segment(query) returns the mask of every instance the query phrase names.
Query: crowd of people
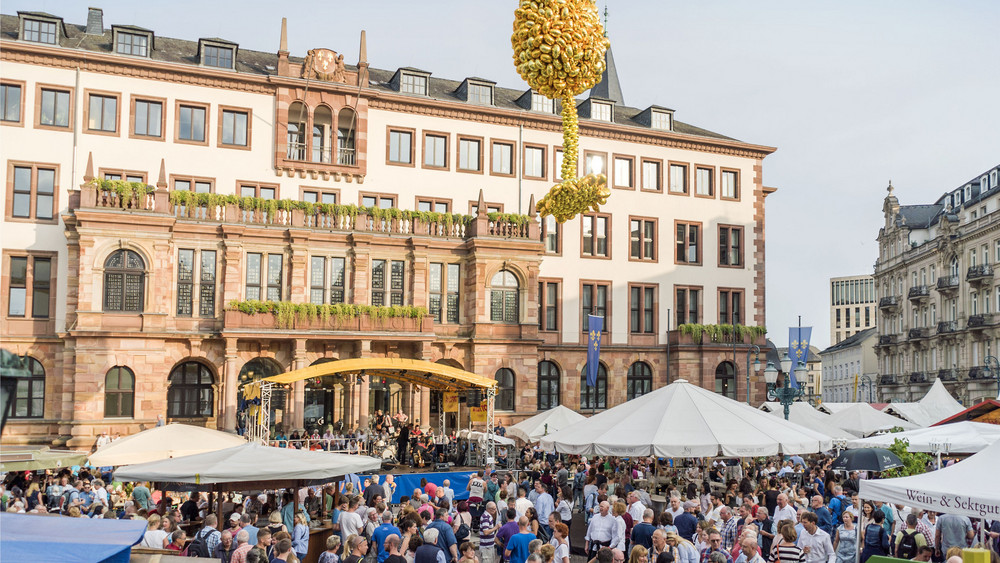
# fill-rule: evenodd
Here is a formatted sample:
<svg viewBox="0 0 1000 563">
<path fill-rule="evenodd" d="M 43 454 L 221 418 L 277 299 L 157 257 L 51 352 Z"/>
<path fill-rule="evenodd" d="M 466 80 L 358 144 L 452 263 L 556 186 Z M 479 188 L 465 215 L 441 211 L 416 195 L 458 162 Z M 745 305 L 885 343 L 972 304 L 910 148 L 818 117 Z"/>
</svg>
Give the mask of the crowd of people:
<svg viewBox="0 0 1000 563">
<path fill-rule="evenodd" d="M 471 476 L 465 491 L 455 491 L 448 480 L 439 485 L 425 480 L 419 488 L 397 495 L 393 475 L 367 477 L 363 483 L 298 490 L 246 495 L 228 495 L 222 500 L 222 522 L 204 492 L 175 498 L 142 484 L 110 484 L 108 478 L 83 469 L 74 475 L 67 468 L 55 474 L 27 473 L 8 475 L 2 494 L 6 510 L 20 512 L 56 512 L 74 517 L 145 519 L 148 527 L 142 546 L 218 558 L 224 563 L 300 561 L 309 550 L 311 523 L 323 521 L 332 529 L 319 561 L 323 563 L 518 563 L 569 563 L 573 552 L 600 563 L 720 563 L 853 563 L 859 550 L 861 563 L 878 554 L 919 561 L 954 562 L 982 531 L 995 559 L 1000 545 L 1000 523 L 858 500 L 859 476 L 830 471 L 831 457 L 764 459 L 741 463 L 736 460 L 690 461 L 678 466 L 648 458 L 629 459 L 554 456 L 529 447 L 521 453 L 522 471 L 480 471 Z"/>
</svg>

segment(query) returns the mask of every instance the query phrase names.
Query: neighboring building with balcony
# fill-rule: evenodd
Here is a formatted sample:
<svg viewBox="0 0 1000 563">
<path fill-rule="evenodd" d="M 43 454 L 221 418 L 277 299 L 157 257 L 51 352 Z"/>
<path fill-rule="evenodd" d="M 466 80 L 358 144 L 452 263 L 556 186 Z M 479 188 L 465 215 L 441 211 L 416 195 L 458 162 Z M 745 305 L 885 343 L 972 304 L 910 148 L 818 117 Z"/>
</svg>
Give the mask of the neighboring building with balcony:
<svg viewBox="0 0 1000 563">
<path fill-rule="evenodd" d="M 830 330 L 831 340 L 835 345 L 857 333 L 875 326 L 877 315 L 877 300 L 875 296 L 874 278 L 870 275 L 831 278 L 830 283 Z"/>
<path fill-rule="evenodd" d="M 583 410 L 612 407 L 681 376 L 737 399 L 746 396 L 743 356 L 751 341 L 732 343 L 680 335 L 678 324 L 764 325 L 764 200 L 762 161 L 776 149 L 728 138 L 675 120 L 673 109 L 625 107 L 614 70 L 580 105 L 581 172 L 608 172 L 613 194 L 602 210 L 562 223 L 537 218 L 532 206 L 558 179 L 562 159 L 559 103 L 479 78 L 449 81 L 415 68 L 381 70 L 368 65 L 363 33 L 356 65 L 343 65 L 343 55 L 320 48 L 301 58 L 289 54 L 284 23 L 277 53 L 253 52 L 225 39 L 175 40 L 132 25 L 104 28 L 102 11 L 92 8 L 85 27 L 50 14 L 25 12 L 0 18 L 6 199 L 0 226 L 3 248 L 0 320 L 5 347 L 25 358 L 35 377 L 19 387 L 5 441 L 58 443 L 87 448 L 104 429 L 126 434 L 155 424 L 157 418 L 236 430 L 241 383 L 333 359 L 389 356 L 440 362 L 497 379 L 497 416 L 505 424 L 560 404 Z M 290 428 L 363 424 L 373 409 L 403 410 L 424 426 L 441 421 L 441 397 L 427 390 L 361 373 L 297 383 L 272 397 L 273 419 Z M 597 389 L 584 387 L 588 312 L 605 317 Z M 764 400 L 762 378 L 753 388 L 754 401 Z M 449 413 L 448 428 L 465 423 Z"/>
<path fill-rule="evenodd" d="M 819 355 L 822 359 L 822 398 L 824 402 L 868 402 L 867 386 L 863 384 L 862 376 L 867 376 L 873 385 L 877 385 L 879 377 L 875 352 L 875 346 L 879 336 L 874 327 L 860 331 L 820 352 Z M 877 397 L 872 396 L 877 402 Z"/>
<path fill-rule="evenodd" d="M 883 207 L 885 224 L 878 234 L 879 250 L 874 277 L 879 299 L 878 339 L 876 349 L 880 372 L 879 387 L 882 400 L 912 401 L 924 396 L 935 379 L 940 379 L 956 398 L 966 404 L 993 397 L 997 386 L 985 369 L 985 357 L 998 355 L 1000 284 L 994 282 L 994 265 L 1000 261 L 1000 166 L 994 166 L 948 192 L 932 204 L 901 206 L 890 183 Z"/>
</svg>

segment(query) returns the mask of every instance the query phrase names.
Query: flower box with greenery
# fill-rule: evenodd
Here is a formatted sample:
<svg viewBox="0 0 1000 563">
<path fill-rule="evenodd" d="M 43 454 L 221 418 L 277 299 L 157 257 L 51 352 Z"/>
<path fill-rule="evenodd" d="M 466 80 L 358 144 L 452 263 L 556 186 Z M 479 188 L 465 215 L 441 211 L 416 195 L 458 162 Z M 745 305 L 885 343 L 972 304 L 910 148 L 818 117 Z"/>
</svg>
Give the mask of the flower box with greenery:
<svg viewBox="0 0 1000 563">
<path fill-rule="evenodd" d="M 410 306 L 379 306 L 346 304 L 318 305 L 311 303 L 297 303 L 247 300 L 228 302 L 225 313 L 225 328 L 234 328 L 297 330 L 309 330 L 390 331 L 421 332 L 433 331 L 433 318 L 427 315 L 427 308 Z"/>
<path fill-rule="evenodd" d="M 679 343 L 701 344 L 716 343 L 731 344 L 735 339 L 737 343 L 748 344 L 761 343 L 767 332 L 766 327 L 741 325 L 721 324 L 706 324 L 686 323 L 678 326 L 677 332 L 680 336 Z"/>
</svg>

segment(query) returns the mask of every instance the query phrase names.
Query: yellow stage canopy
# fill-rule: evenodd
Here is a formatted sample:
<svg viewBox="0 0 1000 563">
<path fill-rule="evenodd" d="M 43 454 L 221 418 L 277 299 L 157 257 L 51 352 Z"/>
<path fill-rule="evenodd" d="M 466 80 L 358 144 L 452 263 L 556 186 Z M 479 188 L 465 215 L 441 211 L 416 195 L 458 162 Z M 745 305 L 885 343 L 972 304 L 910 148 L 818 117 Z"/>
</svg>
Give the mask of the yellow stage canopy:
<svg viewBox="0 0 1000 563">
<path fill-rule="evenodd" d="M 390 378 L 438 390 L 449 391 L 463 391 L 492 388 L 497 384 L 494 379 L 442 364 L 420 360 L 399 358 L 361 358 L 331 361 L 284 373 L 262 380 L 280 384 L 287 384 L 303 380 L 331 375 L 364 375 Z"/>
</svg>

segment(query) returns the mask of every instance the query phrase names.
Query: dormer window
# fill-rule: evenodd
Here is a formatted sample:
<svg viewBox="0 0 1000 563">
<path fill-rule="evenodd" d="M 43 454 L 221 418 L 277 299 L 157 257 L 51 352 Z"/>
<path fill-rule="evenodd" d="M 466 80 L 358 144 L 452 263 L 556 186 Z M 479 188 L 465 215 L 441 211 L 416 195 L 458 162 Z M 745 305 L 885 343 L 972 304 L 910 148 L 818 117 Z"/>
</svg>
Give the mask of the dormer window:
<svg viewBox="0 0 1000 563">
<path fill-rule="evenodd" d="M 427 95 L 427 77 L 419 75 L 406 73 L 401 73 L 400 82 L 400 92 L 422 95 Z"/>
<path fill-rule="evenodd" d="M 149 57 L 151 39 L 150 34 L 131 31 L 126 31 L 113 28 L 115 49 L 116 53 L 120 54 L 144 57 Z"/>
<path fill-rule="evenodd" d="M 612 106 L 610 103 L 593 101 L 591 104 L 591 119 L 599 121 L 612 122 Z"/>
<path fill-rule="evenodd" d="M 531 110 L 534 111 L 546 113 L 554 113 L 554 100 L 532 91 L 531 98 Z"/>
<path fill-rule="evenodd" d="M 671 113 L 660 111 L 651 111 L 651 127 L 654 129 L 668 131 L 672 129 L 672 124 Z"/>
<path fill-rule="evenodd" d="M 233 67 L 233 49 L 226 47 L 207 45 L 206 44 L 203 57 L 203 64 L 207 66 L 230 69 Z"/>
<path fill-rule="evenodd" d="M 54 22 L 25 18 L 23 22 L 22 40 L 48 44 L 57 44 L 57 24 Z"/>
<path fill-rule="evenodd" d="M 493 101 L 493 89 L 491 85 L 485 84 L 479 84 L 470 82 L 468 88 L 468 102 L 486 105 L 492 105 Z"/>
</svg>

